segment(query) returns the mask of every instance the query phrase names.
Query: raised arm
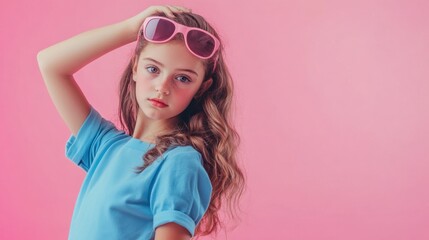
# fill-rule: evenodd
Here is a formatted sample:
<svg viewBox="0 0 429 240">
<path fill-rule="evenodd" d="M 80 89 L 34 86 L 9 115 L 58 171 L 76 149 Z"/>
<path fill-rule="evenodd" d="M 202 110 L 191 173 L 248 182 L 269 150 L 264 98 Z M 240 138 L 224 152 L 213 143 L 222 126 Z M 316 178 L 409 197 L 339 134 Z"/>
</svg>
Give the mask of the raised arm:
<svg viewBox="0 0 429 240">
<path fill-rule="evenodd" d="M 151 6 L 132 18 L 107 26 L 84 32 L 64 41 L 58 43 L 43 50 L 38 53 L 37 58 L 40 70 L 49 94 L 56 108 L 68 127 L 75 136 L 88 115 L 90 110 L 89 103 L 78 85 L 74 79 L 73 74 L 92 61 L 110 51 L 133 41 L 137 39 L 137 32 L 145 18 L 157 12 L 162 12 L 171 16 L 172 12 L 181 11 L 186 11 L 186 9 L 168 6 Z"/>
<path fill-rule="evenodd" d="M 135 40 L 137 30 L 132 29 L 127 21 L 123 21 L 115 24 L 85 32 L 40 51 L 37 56 L 40 70 L 50 96 L 59 113 L 73 134 L 76 135 L 82 124 L 89 113 L 89 104 L 87 100 L 74 79 L 73 74 L 92 61 L 106 53 L 116 48 Z"/>
</svg>

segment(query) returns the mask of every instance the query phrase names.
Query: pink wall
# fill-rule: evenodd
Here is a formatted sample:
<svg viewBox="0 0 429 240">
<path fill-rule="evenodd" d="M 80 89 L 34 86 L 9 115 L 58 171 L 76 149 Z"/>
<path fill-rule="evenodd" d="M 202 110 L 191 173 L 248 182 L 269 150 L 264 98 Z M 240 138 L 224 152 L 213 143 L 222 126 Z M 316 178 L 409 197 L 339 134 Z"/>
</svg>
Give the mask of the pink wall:
<svg viewBox="0 0 429 240">
<path fill-rule="evenodd" d="M 297 240 L 365 239 L 370 240 L 429 239 L 429 126 L 429 5 L 427 1 L 382 1 L 378 0 L 332 1 L 219 1 L 183 0 L 172 3 L 190 7 L 210 20 L 222 34 L 226 44 L 227 56 L 237 87 L 237 125 L 242 137 L 241 158 L 247 170 L 248 188 L 243 200 L 243 222 L 227 236 L 231 239 L 292 239 Z M 0 135 L 0 239 L 66 239 L 71 215 L 84 173 L 64 157 L 64 149 L 69 133 L 50 100 L 37 68 L 36 57 L 38 50 L 85 30 L 124 19 L 153 3 L 160 4 L 166 1 L 53 1 L 20 1 L 1 2 L 0 13 L 1 38 L 0 103 L 1 114 Z M 111 53 L 82 70 L 76 77 L 89 100 L 106 117 L 114 120 L 116 116 L 116 83 L 130 53 L 129 45 Z"/>
</svg>

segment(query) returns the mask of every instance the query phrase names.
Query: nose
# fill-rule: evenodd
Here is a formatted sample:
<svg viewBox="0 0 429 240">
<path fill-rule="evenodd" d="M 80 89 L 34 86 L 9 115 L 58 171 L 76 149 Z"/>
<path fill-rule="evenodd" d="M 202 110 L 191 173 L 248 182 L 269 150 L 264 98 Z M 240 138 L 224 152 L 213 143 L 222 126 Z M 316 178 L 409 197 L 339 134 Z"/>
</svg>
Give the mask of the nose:
<svg viewBox="0 0 429 240">
<path fill-rule="evenodd" d="M 155 90 L 161 94 L 165 95 L 169 95 L 170 93 L 170 86 L 169 77 L 167 76 L 159 76 L 157 80 L 156 82 L 155 80 Z"/>
</svg>

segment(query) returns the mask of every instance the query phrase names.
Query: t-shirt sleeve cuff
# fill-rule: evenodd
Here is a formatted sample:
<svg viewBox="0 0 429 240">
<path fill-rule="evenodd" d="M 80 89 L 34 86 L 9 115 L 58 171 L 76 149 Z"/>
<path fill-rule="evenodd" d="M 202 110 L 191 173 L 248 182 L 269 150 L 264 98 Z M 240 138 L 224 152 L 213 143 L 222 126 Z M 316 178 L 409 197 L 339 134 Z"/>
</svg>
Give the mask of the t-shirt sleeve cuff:
<svg viewBox="0 0 429 240">
<path fill-rule="evenodd" d="M 90 112 L 75 137 L 72 133 L 66 144 L 65 154 L 67 158 L 68 158 L 87 171 L 89 167 L 81 165 L 81 162 L 85 154 L 87 154 L 91 145 L 87 142 L 93 139 L 97 133 L 94 129 L 90 129 L 89 125 L 90 126 L 99 126 L 101 122 L 99 115 L 91 105 L 90 108 Z"/>
<path fill-rule="evenodd" d="M 172 211 L 167 211 L 161 212 L 155 215 L 154 218 L 153 223 L 153 227 L 154 231 L 158 226 L 171 222 L 173 222 L 180 225 L 188 230 L 192 237 L 193 235 L 194 237 L 195 223 L 191 217 L 182 212 L 178 211 L 170 210 Z"/>
</svg>

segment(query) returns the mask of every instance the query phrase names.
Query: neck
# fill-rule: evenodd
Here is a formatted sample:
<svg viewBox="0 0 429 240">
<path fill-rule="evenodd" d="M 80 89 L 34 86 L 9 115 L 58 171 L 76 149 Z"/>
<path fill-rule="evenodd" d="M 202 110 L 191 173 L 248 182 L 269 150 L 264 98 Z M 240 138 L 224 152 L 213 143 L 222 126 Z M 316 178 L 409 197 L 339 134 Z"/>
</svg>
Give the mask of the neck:
<svg viewBox="0 0 429 240">
<path fill-rule="evenodd" d="M 177 118 L 162 120 L 155 120 L 147 118 L 142 111 L 139 110 L 137 116 L 136 123 L 132 137 L 140 140 L 146 142 L 155 143 L 156 138 L 161 135 L 166 134 L 172 131 L 177 122 Z"/>
</svg>

